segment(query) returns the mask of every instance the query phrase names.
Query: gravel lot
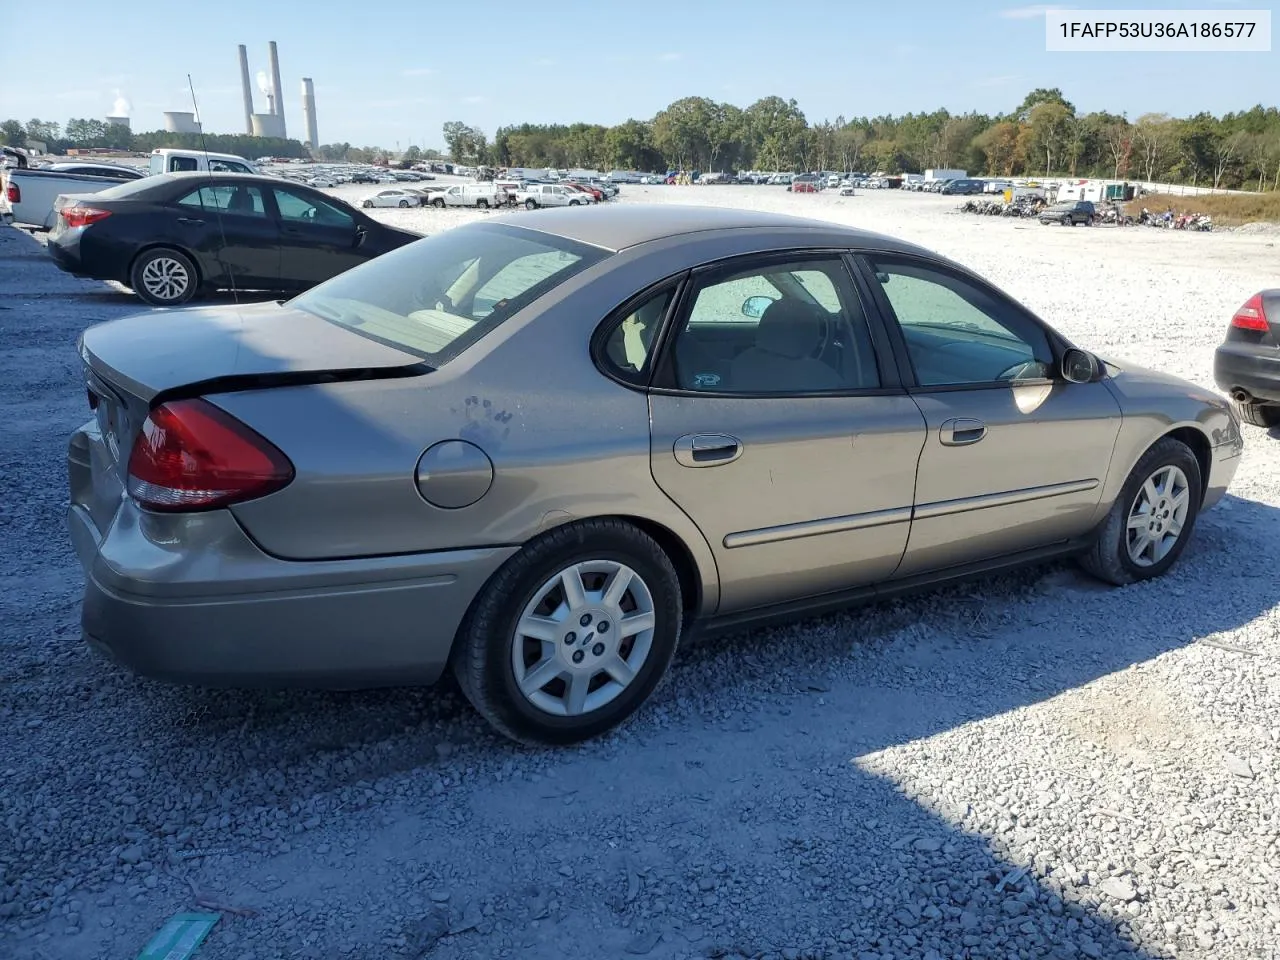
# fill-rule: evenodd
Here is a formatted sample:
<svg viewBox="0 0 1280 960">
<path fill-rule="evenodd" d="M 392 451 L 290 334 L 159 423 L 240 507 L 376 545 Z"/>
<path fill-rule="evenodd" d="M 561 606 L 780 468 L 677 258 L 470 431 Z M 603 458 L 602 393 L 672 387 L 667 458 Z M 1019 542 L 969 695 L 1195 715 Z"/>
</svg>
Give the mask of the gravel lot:
<svg viewBox="0 0 1280 960">
<path fill-rule="evenodd" d="M 64 439 L 86 413 L 73 342 L 85 325 L 138 310 L 136 300 L 54 271 L 35 240 L 0 227 L 0 730 L 0 958 L 130 960 L 170 915 L 198 904 L 228 909 L 198 954 L 200 960 L 653 957 L 887 958 L 1280 957 L 1280 662 L 1275 577 L 1280 551 L 1280 439 L 1247 426 L 1245 459 L 1225 503 L 1204 516 L 1180 565 L 1162 582 L 1104 589 L 1062 565 L 685 648 L 657 701 L 617 734 L 578 749 L 531 753 L 493 737 L 451 688 L 345 694 L 190 691 L 136 679 L 92 656 L 78 640 L 79 571 L 64 532 Z M 1084 345 L 1211 385 L 1211 354 L 1232 311 L 1257 289 L 1276 285 L 1276 236 L 1064 228 L 956 215 L 951 198 L 896 194 L 792 196 L 777 188 L 629 188 L 622 199 L 720 203 L 813 213 L 918 240 L 981 270 Z M 384 210 L 385 220 L 435 232 L 479 213 Z"/>
</svg>

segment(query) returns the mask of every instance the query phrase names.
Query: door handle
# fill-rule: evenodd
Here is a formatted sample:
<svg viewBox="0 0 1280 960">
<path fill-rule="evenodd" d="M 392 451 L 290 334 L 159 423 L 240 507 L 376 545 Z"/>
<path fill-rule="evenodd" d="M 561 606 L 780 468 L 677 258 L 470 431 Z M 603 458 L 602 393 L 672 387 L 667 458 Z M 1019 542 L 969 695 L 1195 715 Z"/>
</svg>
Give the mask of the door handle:
<svg viewBox="0 0 1280 960">
<path fill-rule="evenodd" d="M 182 217 L 178 217 L 177 222 L 184 225 L 203 225 L 206 221 L 198 218 Z"/>
<path fill-rule="evenodd" d="M 954 418 L 944 422 L 940 429 L 940 440 L 942 444 L 950 446 L 961 446 L 976 443 L 983 439 L 986 433 L 986 425 L 980 420 L 969 418 Z"/>
<path fill-rule="evenodd" d="M 681 437 L 675 441 L 673 453 L 677 462 L 687 467 L 707 467 L 723 465 L 737 460 L 743 452 L 742 443 L 736 438 L 725 435 L 688 435 Z"/>
</svg>

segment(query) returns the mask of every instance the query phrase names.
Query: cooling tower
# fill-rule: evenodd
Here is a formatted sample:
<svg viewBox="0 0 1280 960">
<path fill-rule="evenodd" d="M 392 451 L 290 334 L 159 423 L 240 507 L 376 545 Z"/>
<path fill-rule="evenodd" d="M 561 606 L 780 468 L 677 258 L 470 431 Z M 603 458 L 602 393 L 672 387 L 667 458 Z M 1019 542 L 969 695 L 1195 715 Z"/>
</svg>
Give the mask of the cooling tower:
<svg viewBox="0 0 1280 960">
<path fill-rule="evenodd" d="M 269 138 L 284 138 L 284 129 L 283 118 L 274 114 L 253 114 L 251 120 L 251 135 L 256 137 Z"/>
<path fill-rule="evenodd" d="M 302 104 L 307 141 L 313 149 L 319 145 L 318 139 L 313 80 L 310 78 L 303 78 L 301 82 Z"/>
<path fill-rule="evenodd" d="M 201 133 L 201 127 L 199 122 L 195 120 L 195 115 L 191 112 L 167 111 L 163 114 L 165 132 L 178 133 Z"/>
<path fill-rule="evenodd" d="M 272 90 L 274 97 L 273 112 L 280 118 L 278 135 L 282 138 L 286 137 L 284 116 L 283 95 L 278 57 L 277 45 L 275 41 L 269 41 L 269 56 Z"/>
<path fill-rule="evenodd" d="M 109 125 L 118 125 L 130 130 L 130 118 L 127 116 L 115 115 L 117 116 L 109 116 L 105 118 L 105 122 Z"/>
<path fill-rule="evenodd" d="M 244 117 L 246 134 L 253 135 L 253 101 L 246 45 L 239 45 L 239 59 L 242 83 Z"/>
</svg>

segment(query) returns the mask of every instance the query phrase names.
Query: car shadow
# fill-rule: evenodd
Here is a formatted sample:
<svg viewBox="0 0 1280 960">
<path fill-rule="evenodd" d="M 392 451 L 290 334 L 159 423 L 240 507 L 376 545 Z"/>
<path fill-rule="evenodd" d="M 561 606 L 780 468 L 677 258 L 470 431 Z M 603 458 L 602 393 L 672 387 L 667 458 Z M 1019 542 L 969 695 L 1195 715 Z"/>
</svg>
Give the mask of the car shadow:
<svg viewBox="0 0 1280 960">
<path fill-rule="evenodd" d="M 13 527 L 67 582 L 0 605 L 0 614 L 37 611 L 62 639 L 55 661 L 94 693 L 82 703 L 50 702 L 39 686 L 44 660 L 8 679 L 13 729 L 57 711 L 80 716 L 100 746 L 65 775 L 61 819 L 39 829 L 74 831 L 81 858 L 98 858 L 119 887 L 134 882 L 116 861 L 126 843 L 149 863 L 177 863 L 259 914 L 226 918 L 207 946 L 279 925 L 348 955 L 474 957 L 514 950 L 527 959 L 635 954 L 673 960 L 699 950 L 705 956 L 1056 957 L 1160 957 L 1169 939 L 1142 926 L 1144 906 L 1157 896 L 1155 868 L 1132 843 L 1150 809 L 1140 788 L 1114 797 L 1088 770 L 1023 749 L 1028 732 L 1052 727 L 1061 696 L 1093 684 L 1105 692 L 1115 674 L 1249 623 L 1275 606 L 1272 577 L 1240 575 L 1237 556 L 1250 555 L 1257 570 L 1273 570 L 1280 548 L 1280 510 L 1232 496 L 1204 516 L 1181 562 L 1162 580 L 1119 589 L 1101 587 L 1060 563 L 826 616 L 689 644 L 651 704 L 623 728 L 569 750 L 529 751 L 489 733 L 447 679 L 439 688 L 342 693 L 192 690 L 140 680 L 91 656 L 77 641 L 79 570 L 67 546 L 60 488 L 43 492 Z M 144 941 L 159 906 L 171 912 L 188 903 L 189 888 L 167 880 L 142 897 L 149 907 L 82 905 L 82 931 L 63 939 L 64 956 L 86 956 L 111 916 L 114 936 Z M 70 356 L 62 370 L 26 377 L 21 346 L 5 364 L 22 388 L 43 395 L 68 432 L 85 416 L 74 351 L 75 320 L 50 311 L 47 322 L 65 330 Z M 1175 751 L 1180 717 L 1172 704 L 1150 724 L 1135 715 L 1118 724 L 1152 755 Z M 136 756 L 136 802 L 122 807 L 97 786 L 116 775 L 93 760 Z M 404 903 L 399 917 L 336 909 L 386 886 L 389 861 Z M 1129 747 L 1082 728 L 1066 735 L 1089 745 L 1090 765 L 1118 762 Z M 1100 851 L 1087 863 L 1073 863 L 1058 847 L 1062 833 L 1088 829 Z M 60 464 L 66 435 L 43 426 L 25 455 Z M 115 703 L 144 704 L 144 730 L 109 716 Z M 453 935 L 420 925 L 434 912 L 452 913 Z M 438 907 L 424 895 L 428 884 L 452 889 Z M 317 423 L 355 414 L 336 406 L 317 412 Z M 27 844 L 8 867 L 17 873 L 39 845 Z M 0 312 L 0 331 L 31 319 Z M 53 891 L 29 890 L 26 902 L 44 903 Z M 1114 818 L 1127 818 L 1123 836 L 1104 829 Z M 1230 592 L 1204 593 L 1206 582 L 1230 583 Z"/>
</svg>

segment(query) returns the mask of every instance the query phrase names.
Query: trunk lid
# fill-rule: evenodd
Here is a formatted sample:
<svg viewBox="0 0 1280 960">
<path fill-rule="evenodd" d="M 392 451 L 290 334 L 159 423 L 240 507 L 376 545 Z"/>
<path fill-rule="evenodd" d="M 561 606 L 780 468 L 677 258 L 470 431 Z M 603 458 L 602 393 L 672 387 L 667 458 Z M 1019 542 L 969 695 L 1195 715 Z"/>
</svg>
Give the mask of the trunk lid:
<svg viewBox="0 0 1280 960">
<path fill-rule="evenodd" d="M 89 403 L 101 434 L 101 460 L 120 476 L 137 434 L 154 404 L 174 397 L 308 383 L 414 375 L 428 371 L 421 358 L 340 327 L 308 313 L 270 302 L 240 306 L 213 306 L 141 314 L 102 323 L 84 330 L 79 345 Z"/>
<path fill-rule="evenodd" d="M 1225 340 L 1230 343 L 1270 348 L 1274 350 L 1280 346 L 1280 287 L 1262 291 L 1239 308 L 1228 328 Z"/>
<path fill-rule="evenodd" d="M 274 302 L 239 306 L 210 306 L 135 315 L 92 326 L 82 333 L 79 349 L 86 368 L 110 385 L 149 404 L 160 395 L 180 391 L 185 394 L 228 389 L 241 389 L 326 379 L 353 379 L 426 372 L 421 358 L 325 321 L 321 317 Z"/>
</svg>

